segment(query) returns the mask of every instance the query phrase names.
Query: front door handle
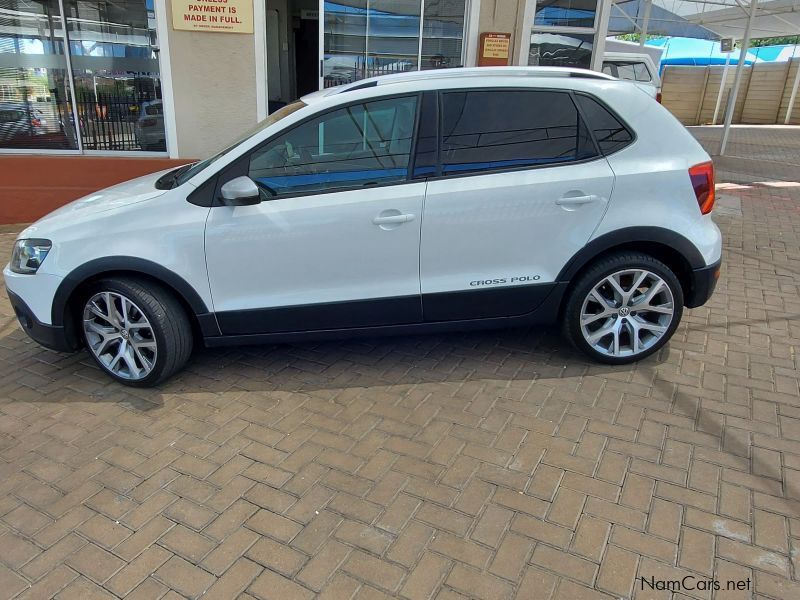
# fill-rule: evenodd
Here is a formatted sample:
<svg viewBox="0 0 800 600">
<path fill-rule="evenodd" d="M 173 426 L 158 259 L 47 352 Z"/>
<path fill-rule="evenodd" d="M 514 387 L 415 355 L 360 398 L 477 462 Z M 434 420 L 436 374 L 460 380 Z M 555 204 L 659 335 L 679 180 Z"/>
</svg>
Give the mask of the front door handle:
<svg viewBox="0 0 800 600">
<path fill-rule="evenodd" d="M 395 208 L 382 210 L 379 214 L 372 219 L 372 223 L 382 229 L 387 231 L 395 229 L 399 227 L 403 224 L 415 220 L 415 214 L 411 213 L 403 213 L 399 210 Z"/>
<path fill-rule="evenodd" d="M 400 215 L 382 216 L 378 216 L 373 219 L 373 223 L 377 225 L 386 224 L 397 224 L 409 222 L 414 220 L 415 216 L 414 214 L 398 214 Z"/>
<path fill-rule="evenodd" d="M 593 195 L 568 196 L 562 197 L 556 200 L 556 204 L 566 208 L 571 207 L 575 207 L 594 202 L 600 200 L 600 196 L 592 194 Z"/>
</svg>

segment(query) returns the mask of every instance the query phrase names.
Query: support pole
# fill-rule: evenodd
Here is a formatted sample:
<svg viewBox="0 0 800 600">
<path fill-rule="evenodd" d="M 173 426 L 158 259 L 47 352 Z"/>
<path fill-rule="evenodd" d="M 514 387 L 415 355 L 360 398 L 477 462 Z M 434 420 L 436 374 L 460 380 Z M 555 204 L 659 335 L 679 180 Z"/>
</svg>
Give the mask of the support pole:
<svg viewBox="0 0 800 600">
<path fill-rule="evenodd" d="M 712 121 L 712 125 L 716 125 L 719 111 L 720 108 L 724 90 L 726 84 L 730 63 L 731 53 L 730 51 L 727 55 L 725 64 L 723 68 L 720 85 L 716 102 Z"/>
<path fill-rule="evenodd" d="M 651 11 L 652 5 L 652 0 L 646 0 L 644 10 L 643 20 L 640 32 L 640 41 L 639 43 L 640 47 L 644 47 L 646 40 L 648 30 Z"/>
<path fill-rule="evenodd" d="M 789 124 L 794 107 L 800 85 L 800 63 L 797 64 L 797 69 L 793 83 L 792 91 L 790 97 L 785 118 L 784 120 L 784 124 Z M 794 59 L 791 60 L 794 62 Z"/>
<path fill-rule="evenodd" d="M 734 83 L 728 106 L 726 108 L 726 113 L 719 153 L 720 157 L 725 154 L 730 129 L 741 83 L 747 54 L 750 44 L 750 37 L 757 10 L 758 0 L 751 0 L 749 16 L 744 35 L 741 44 L 739 61 L 737 67 Z"/>
<path fill-rule="evenodd" d="M 612 0 L 603 0 L 600 3 L 600 13 L 595 30 L 592 57 L 590 68 L 591 69 L 602 73 L 603 60 L 603 56 L 605 48 L 605 39 L 608 34 L 608 31 Z"/>
</svg>

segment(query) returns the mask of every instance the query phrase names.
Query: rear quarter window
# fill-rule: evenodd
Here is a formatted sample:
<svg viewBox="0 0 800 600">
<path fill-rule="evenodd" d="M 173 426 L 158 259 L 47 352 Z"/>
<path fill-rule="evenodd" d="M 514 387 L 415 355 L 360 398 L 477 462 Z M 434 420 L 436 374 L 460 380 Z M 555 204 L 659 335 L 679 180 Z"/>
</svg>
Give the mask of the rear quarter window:
<svg viewBox="0 0 800 600">
<path fill-rule="evenodd" d="M 576 94 L 575 98 L 589 127 L 592 131 L 602 153 L 606 155 L 618 151 L 631 143 L 635 139 L 633 135 L 613 113 L 594 98 L 581 94 Z"/>
</svg>

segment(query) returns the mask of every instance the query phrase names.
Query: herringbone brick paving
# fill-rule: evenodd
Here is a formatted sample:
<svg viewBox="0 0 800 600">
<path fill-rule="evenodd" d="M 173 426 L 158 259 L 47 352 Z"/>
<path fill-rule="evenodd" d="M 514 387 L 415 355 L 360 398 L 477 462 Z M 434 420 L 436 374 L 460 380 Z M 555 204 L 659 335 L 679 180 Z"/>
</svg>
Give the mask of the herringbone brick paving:
<svg viewBox="0 0 800 600">
<path fill-rule="evenodd" d="M 724 271 L 716 294 L 708 305 L 688 312 L 667 350 L 635 366 L 618 368 L 587 363 L 553 331 L 523 330 L 201 351 L 186 371 L 158 390 L 134 390 L 110 383 L 83 354 L 67 356 L 41 350 L 20 332 L 6 299 L 0 300 L 0 597 L 17 598 L 379 598 L 525 598 L 569 600 L 627 598 L 800 598 L 800 398 L 797 355 L 800 344 L 800 186 L 757 185 L 729 186 L 723 193 L 741 198 L 743 216 L 716 216 L 725 236 Z M 688 574 L 694 584 L 708 580 L 749 582 L 746 590 L 651 590 L 638 579 L 679 580 Z M 0 244 L 9 249 L 14 235 L 4 234 Z"/>
</svg>

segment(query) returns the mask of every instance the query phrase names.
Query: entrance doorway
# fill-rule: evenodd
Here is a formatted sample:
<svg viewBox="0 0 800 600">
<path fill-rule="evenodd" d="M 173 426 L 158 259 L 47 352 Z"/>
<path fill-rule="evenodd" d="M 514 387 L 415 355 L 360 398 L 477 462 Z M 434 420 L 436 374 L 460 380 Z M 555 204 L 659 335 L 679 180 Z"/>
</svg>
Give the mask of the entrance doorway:
<svg viewBox="0 0 800 600">
<path fill-rule="evenodd" d="M 296 94 L 299 97 L 317 90 L 319 86 L 319 23 L 317 10 L 300 10 L 300 18 L 295 21 L 294 36 Z"/>
<path fill-rule="evenodd" d="M 318 18 L 319 0 L 266 0 L 266 19 L 268 112 L 272 112 L 301 96 L 319 89 L 319 23 Z"/>
<path fill-rule="evenodd" d="M 266 0 L 267 69 L 269 112 L 313 91 L 373 76 L 397 72 L 463 66 L 464 36 L 468 0 L 338 0 L 334 3 L 323 0 Z"/>
<path fill-rule="evenodd" d="M 467 0 L 337 0 L 337 2 L 324 2 L 323 28 L 324 46 L 321 87 L 330 87 L 373 76 L 400 72 L 463 66 L 464 40 Z"/>
</svg>

